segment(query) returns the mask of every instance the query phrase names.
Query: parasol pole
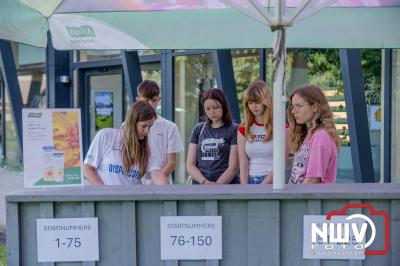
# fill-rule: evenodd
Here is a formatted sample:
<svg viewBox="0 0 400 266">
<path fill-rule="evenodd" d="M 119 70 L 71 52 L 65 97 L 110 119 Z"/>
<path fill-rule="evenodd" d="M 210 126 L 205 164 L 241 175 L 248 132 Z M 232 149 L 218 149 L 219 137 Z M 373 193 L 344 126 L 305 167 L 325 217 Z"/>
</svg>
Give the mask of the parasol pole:
<svg viewBox="0 0 400 266">
<path fill-rule="evenodd" d="M 285 78 L 285 63 L 286 59 L 285 36 L 285 28 L 283 27 L 283 23 L 285 7 L 285 1 L 279 0 L 274 0 L 274 21 L 277 23 L 270 28 L 275 32 L 273 48 L 274 58 L 273 92 L 273 190 L 281 190 L 285 188 L 285 164 L 286 166 L 285 157 L 285 133 L 286 111 L 286 103 L 287 99 L 285 91 L 285 86 L 284 82 Z"/>
</svg>

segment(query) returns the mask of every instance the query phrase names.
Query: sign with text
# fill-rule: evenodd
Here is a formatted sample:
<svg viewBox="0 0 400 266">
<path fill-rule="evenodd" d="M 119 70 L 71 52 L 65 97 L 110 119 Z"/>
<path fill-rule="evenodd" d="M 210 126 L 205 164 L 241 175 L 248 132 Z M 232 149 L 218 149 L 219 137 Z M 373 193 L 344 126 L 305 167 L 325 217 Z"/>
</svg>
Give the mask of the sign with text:
<svg viewBox="0 0 400 266">
<path fill-rule="evenodd" d="M 24 186 L 28 188 L 47 187 L 76 186 L 83 186 L 82 156 L 81 117 L 79 109 L 22 109 L 23 142 Z"/>
<path fill-rule="evenodd" d="M 199 260 L 222 259 L 222 216 L 165 216 L 160 217 L 161 241 L 161 260 Z"/>
<path fill-rule="evenodd" d="M 99 261 L 99 255 L 98 224 L 98 218 L 61 218 L 59 219 L 37 219 L 37 236 L 38 258 L 38 262 L 51 262 L 74 261 Z"/>
<path fill-rule="evenodd" d="M 312 259 L 365 259 L 364 250 L 365 252 L 365 239 L 366 225 L 363 220 L 356 218 L 350 220 L 346 219 L 348 216 L 333 216 L 328 222 L 326 219 L 326 215 L 304 215 L 303 240 L 303 258 Z"/>
</svg>

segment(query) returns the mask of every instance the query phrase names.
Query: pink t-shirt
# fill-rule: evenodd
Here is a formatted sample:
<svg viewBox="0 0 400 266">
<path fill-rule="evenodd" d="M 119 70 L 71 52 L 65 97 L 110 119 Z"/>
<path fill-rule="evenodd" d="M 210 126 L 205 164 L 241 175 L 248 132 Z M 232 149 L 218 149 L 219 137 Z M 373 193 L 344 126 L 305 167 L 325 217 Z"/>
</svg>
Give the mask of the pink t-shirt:
<svg viewBox="0 0 400 266">
<path fill-rule="evenodd" d="M 294 160 L 289 182 L 294 184 L 303 183 L 305 178 L 314 177 L 321 177 L 321 183 L 336 183 L 337 163 L 337 148 L 334 141 L 325 129 L 319 129 L 310 137 L 306 137 L 299 150 L 294 156 Z"/>
</svg>

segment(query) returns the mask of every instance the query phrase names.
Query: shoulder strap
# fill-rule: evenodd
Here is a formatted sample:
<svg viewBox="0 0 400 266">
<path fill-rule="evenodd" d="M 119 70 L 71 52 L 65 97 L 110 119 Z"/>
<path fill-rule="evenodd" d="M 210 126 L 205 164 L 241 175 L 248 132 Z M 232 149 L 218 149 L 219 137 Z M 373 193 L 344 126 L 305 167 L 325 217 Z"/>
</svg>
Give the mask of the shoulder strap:
<svg viewBox="0 0 400 266">
<path fill-rule="evenodd" d="M 205 126 L 206 126 L 206 122 L 203 122 L 203 124 L 201 130 L 199 134 L 199 139 L 200 137 L 204 132 Z"/>
</svg>

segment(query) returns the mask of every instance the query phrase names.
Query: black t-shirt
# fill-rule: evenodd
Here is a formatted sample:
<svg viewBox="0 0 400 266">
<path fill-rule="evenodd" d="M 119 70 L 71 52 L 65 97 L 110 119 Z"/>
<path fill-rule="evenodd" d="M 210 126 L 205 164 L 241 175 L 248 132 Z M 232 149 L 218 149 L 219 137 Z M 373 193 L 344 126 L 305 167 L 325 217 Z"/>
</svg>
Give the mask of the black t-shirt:
<svg viewBox="0 0 400 266">
<path fill-rule="evenodd" d="M 229 126 L 224 126 L 217 128 L 213 128 L 211 125 L 205 124 L 204 129 L 202 130 L 204 123 L 199 123 L 194 126 L 189 142 L 190 143 L 197 144 L 197 166 L 201 173 L 209 180 L 215 182 L 228 167 L 229 163 L 230 145 L 237 145 L 237 124 L 233 123 Z M 236 184 L 240 182 L 237 174 L 231 182 L 231 184 Z"/>
</svg>

